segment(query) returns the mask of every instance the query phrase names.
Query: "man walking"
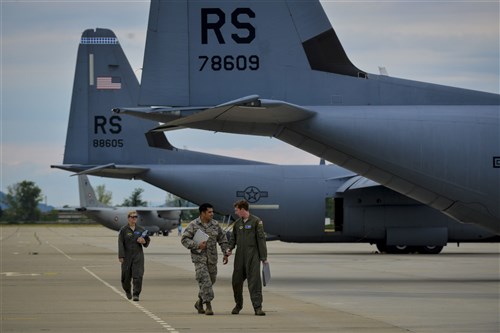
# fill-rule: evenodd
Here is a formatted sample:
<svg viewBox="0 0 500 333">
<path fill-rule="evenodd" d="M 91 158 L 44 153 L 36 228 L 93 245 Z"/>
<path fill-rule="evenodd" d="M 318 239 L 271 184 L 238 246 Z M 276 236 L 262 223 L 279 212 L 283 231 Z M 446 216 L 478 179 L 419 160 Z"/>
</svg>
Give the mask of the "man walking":
<svg viewBox="0 0 500 333">
<path fill-rule="evenodd" d="M 142 283 L 144 272 L 144 258 L 143 247 L 148 247 L 150 242 L 150 238 L 144 228 L 136 225 L 138 217 L 137 211 L 130 211 L 128 214 L 128 223 L 120 229 L 118 240 L 118 255 L 121 266 L 121 279 L 122 287 L 126 293 L 127 298 L 135 301 L 139 301 L 139 296 L 142 289 Z M 131 283 L 133 287 L 133 294 L 132 296 Z"/>
<path fill-rule="evenodd" d="M 248 279 L 248 287 L 252 304 L 256 315 L 264 317 L 265 313 L 262 309 L 262 287 L 260 273 L 260 262 L 267 263 L 267 256 L 266 237 L 262 220 L 254 215 L 250 214 L 248 202 L 244 200 L 240 200 L 234 204 L 235 212 L 240 218 L 235 221 L 229 243 L 229 250 L 228 255 L 231 255 L 233 249 L 237 247 L 234 263 L 234 269 L 232 277 L 232 282 L 234 298 L 236 304 L 231 314 L 239 314 L 243 306 L 243 284 L 245 279 Z M 224 257 L 224 261 L 228 260 Z"/>
<path fill-rule="evenodd" d="M 199 286 L 198 299 L 194 305 L 199 314 L 214 315 L 211 303 L 214 297 L 213 286 L 216 281 L 217 273 L 217 263 L 218 259 L 217 248 L 217 242 L 223 253 L 227 255 L 228 245 L 226 235 L 218 223 L 213 218 L 214 213 L 212 204 L 206 203 L 199 206 L 199 217 L 189 223 L 182 235 L 181 242 L 187 249 L 191 250 L 191 259 L 195 266 L 196 278 Z M 196 242 L 194 239 L 197 232 L 206 234 L 208 237 L 206 241 Z M 224 256 L 224 262 L 227 263 L 227 256 Z M 206 310 L 202 305 L 206 304 Z"/>
</svg>

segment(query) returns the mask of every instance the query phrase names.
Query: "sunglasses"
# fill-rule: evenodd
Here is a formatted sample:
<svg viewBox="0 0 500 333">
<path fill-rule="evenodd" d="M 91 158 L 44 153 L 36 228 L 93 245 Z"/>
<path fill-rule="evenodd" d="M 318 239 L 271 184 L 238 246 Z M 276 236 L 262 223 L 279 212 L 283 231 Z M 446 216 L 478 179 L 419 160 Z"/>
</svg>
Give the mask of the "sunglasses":
<svg viewBox="0 0 500 333">
<path fill-rule="evenodd" d="M 138 216 L 136 215 L 134 216 L 127 216 L 130 218 L 138 218 Z"/>
</svg>

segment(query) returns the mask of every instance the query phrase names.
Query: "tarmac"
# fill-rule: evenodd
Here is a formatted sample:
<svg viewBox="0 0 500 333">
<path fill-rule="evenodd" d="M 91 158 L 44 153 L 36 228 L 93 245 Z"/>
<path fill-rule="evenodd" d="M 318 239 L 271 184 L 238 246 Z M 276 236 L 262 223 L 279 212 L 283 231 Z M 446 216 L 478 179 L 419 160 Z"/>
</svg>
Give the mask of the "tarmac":
<svg viewBox="0 0 500 333">
<path fill-rule="evenodd" d="M 3 225 L 0 229 L 0 288 L 0 332 L 180 332 L 347 332 L 500 332 L 499 244 L 449 244 L 440 255 L 394 255 L 378 254 L 374 246 L 366 244 L 295 244 L 276 241 L 267 243 L 272 280 L 263 290 L 265 317 L 254 316 L 246 287 L 244 308 L 238 316 L 230 314 L 234 304 L 231 285 L 232 259 L 227 266 L 220 263 L 213 304 L 214 316 L 199 315 L 194 308 L 197 295 L 197 286 L 189 253 L 181 244 L 176 232 L 168 237 L 154 236 L 149 248 L 145 250 L 146 270 L 140 302 L 127 301 L 120 284 L 120 266 L 117 256 L 117 232 L 99 226 Z"/>
</svg>

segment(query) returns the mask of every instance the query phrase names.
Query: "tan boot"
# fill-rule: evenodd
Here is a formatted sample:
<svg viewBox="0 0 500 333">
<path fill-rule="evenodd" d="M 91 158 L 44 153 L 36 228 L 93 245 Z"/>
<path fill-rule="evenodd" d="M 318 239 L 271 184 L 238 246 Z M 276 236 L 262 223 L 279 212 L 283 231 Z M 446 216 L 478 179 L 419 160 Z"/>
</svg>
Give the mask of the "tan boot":
<svg viewBox="0 0 500 333">
<path fill-rule="evenodd" d="M 200 314 L 204 314 L 205 312 L 205 310 L 203 308 L 203 304 L 201 299 L 198 299 L 195 304 L 194 306 L 197 310 L 199 315 Z"/>
<path fill-rule="evenodd" d="M 213 315 L 214 313 L 212 309 L 211 304 L 212 303 L 208 302 L 206 303 L 206 307 L 205 314 L 208 315 Z"/>
</svg>

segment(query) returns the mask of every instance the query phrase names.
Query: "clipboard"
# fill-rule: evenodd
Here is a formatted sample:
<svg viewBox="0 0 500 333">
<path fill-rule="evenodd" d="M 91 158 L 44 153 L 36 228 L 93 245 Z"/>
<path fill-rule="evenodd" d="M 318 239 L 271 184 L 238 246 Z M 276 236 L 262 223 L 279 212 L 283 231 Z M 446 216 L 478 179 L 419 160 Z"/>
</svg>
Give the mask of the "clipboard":
<svg viewBox="0 0 500 333">
<path fill-rule="evenodd" d="M 262 276 L 263 286 L 265 286 L 269 283 L 271 279 L 271 275 L 269 262 L 267 262 L 262 264 Z"/>
<path fill-rule="evenodd" d="M 195 244 L 199 244 L 204 241 L 207 241 L 209 237 L 210 236 L 203 231 L 204 230 L 198 229 L 195 234 L 193 238 L 193 240 L 197 243 Z"/>
</svg>

